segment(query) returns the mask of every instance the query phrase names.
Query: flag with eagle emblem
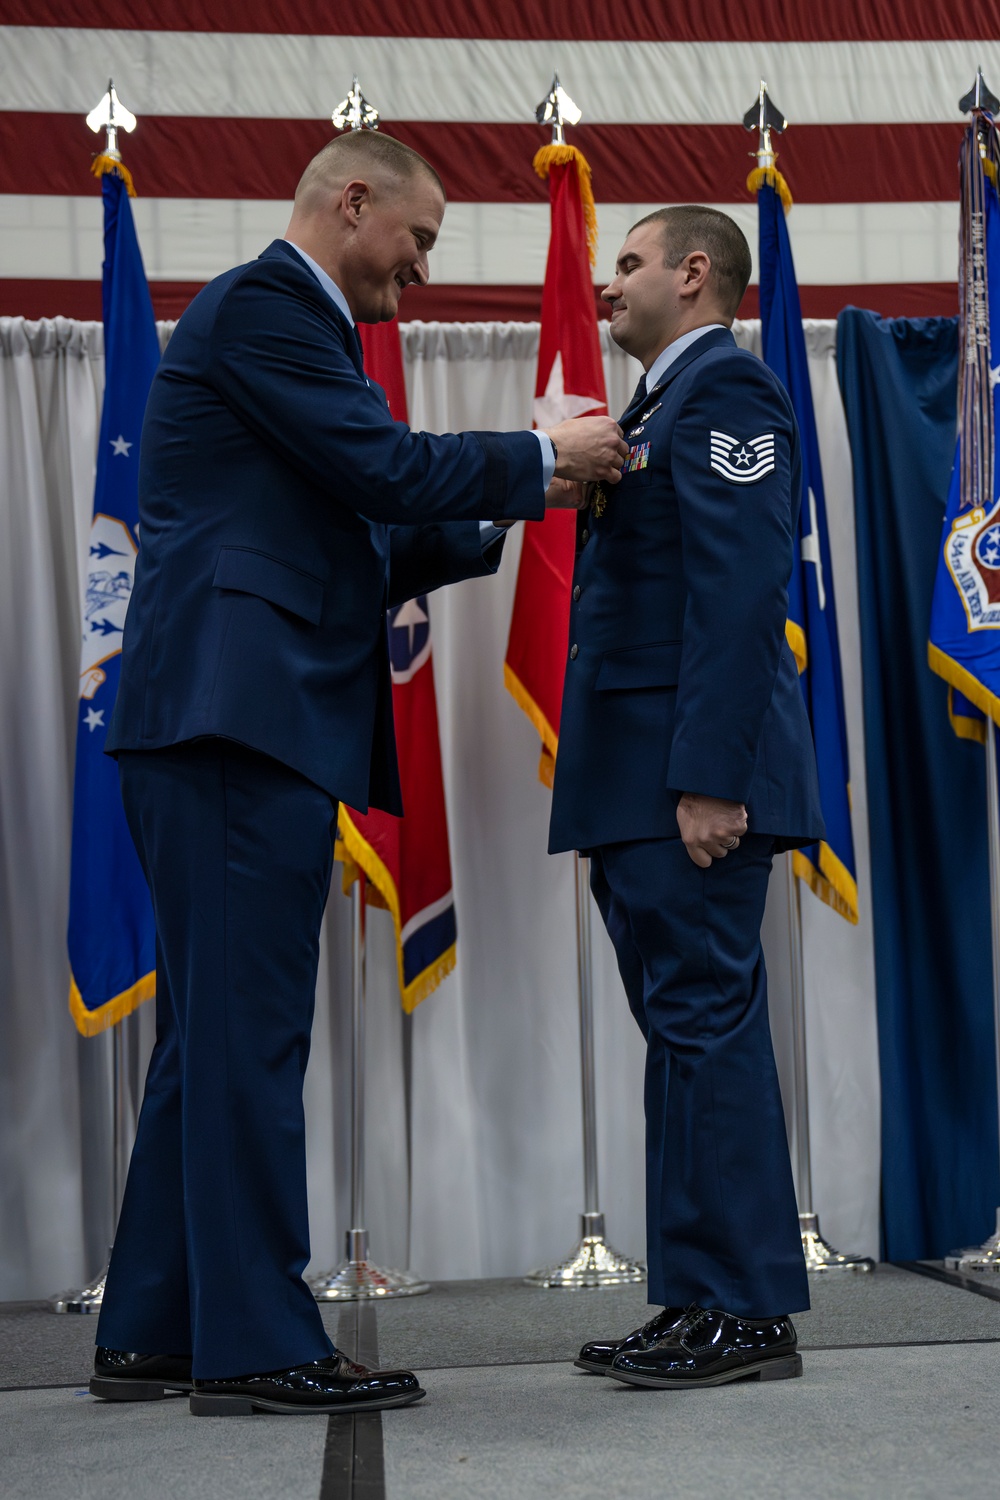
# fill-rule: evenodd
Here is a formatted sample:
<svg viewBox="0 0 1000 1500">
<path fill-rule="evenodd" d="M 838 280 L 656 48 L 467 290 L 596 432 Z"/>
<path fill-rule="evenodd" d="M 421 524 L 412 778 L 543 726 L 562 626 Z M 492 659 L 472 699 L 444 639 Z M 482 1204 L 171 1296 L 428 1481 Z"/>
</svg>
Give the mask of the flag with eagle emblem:
<svg viewBox="0 0 1000 1500">
<path fill-rule="evenodd" d="M 103 753 L 119 679 L 121 647 L 138 546 L 138 484 L 139 442 L 147 398 L 160 356 L 154 316 L 125 181 L 112 169 L 102 177 L 105 258 L 103 272 L 105 387 L 97 456 L 94 507 L 84 596 L 72 838 L 68 941 L 71 971 L 70 1010 L 80 1033 L 91 1037 L 117 1022 L 155 992 L 155 926 L 148 888 L 126 823 L 115 762 Z"/>
</svg>

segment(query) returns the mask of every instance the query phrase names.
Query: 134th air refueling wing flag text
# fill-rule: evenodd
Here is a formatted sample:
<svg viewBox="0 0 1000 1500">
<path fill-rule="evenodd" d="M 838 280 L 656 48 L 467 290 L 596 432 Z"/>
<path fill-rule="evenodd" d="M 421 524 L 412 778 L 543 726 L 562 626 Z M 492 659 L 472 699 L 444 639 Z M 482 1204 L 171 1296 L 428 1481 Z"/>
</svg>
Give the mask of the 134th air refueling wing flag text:
<svg viewBox="0 0 1000 1500">
<path fill-rule="evenodd" d="M 596 249 L 596 215 L 587 161 L 574 146 L 554 144 L 541 148 L 533 160 L 537 174 L 549 180 L 551 231 L 543 292 L 534 417 L 536 428 L 551 427 L 573 416 L 606 414 L 607 402 L 592 282 L 592 267 Z M 504 671 L 506 687 L 536 727 L 542 742 L 539 776 L 546 785 L 552 786 L 568 644 L 571 588 L 575 554 L 576 511 L 552 509 L 543 521 L 525 523 Z"/>
<path fill-rule="evenodd" d="M 801 435 L 803 484 L 797 554 L 789 585 L 789 616 L 785 632 L 797 662 L 815 744 L 821 802 L 827 833 L 826 840 L 793 853 L 794 871 L 815 893 L 853 924 L 858 920 L 856 870 L 850 813 L 849 768 L 841 668 L 833 580 L 819 449 L 798 290 L 783 201 L 791 202 L 786 183 L 772 167 L 761 182 L 759 169 L 749 179 L 758 196 L 760 303 L 764 360 L 782 382 L 790 395 Z M 738 454 L 721 455 L 718 461 L 738 468 L 734 478 L 755 476 L 774 457 L 765 437 L 751 439 L 752 461 L 746 470 L 740 471 Z M 713 433 L 713 466 L 716 449 Z"/>
<path fill-rule="evenodd" d="M 996 464 L 997 385 L 1000 380 L 1000 202 L 997 191 L 1000 137 L 990 116 L 979 113 L 967 129 L 961 151 L 959 431 L 944 520 L 931 612 L 928 653 L 930 668 L 949 683 L 949 712 L 956 734 L 985 741 L 985 715 L 1000 724 L 1000 492 Z"/>
<path fill-rule="evenodd" d="M 71 972 L 70 1009 L 80 1033 L 91 1036 L 120 1020 L 155 991 L 155 930 L 150 896 L 123 813 L 116 763 L 102 753 L 119 680 L 122 634 L 131 591 L 138 543 L 138 472 L 140 435 L 148 393 L 159 359 L 157 331 L 124 177 L 110 157 L 101 157 L 104 218 L 103 314 L 105 349 L 105 388 L 96 467 L 95 496 L 83 606 L 79 718 L 77 732 L 68 937 Z"/>
<path fill-rule="evenodd" d="M 455 966 L 457 934 L 431 645 L 429 604 L 423 595 L 388 611 L 393 710 L 404 815 L 401 819 L 376 809 L 363 815 L 341 805 L 338 826 L 338 855 L 344 862 L 344 889 L 348 889 L 360 869 L 368 879 L 366 898 L 370 905 L 383 905 L 391 911 L 395 924 L 400 995 L 405 1010 L 410 1013 Z M 360 325 L 366 372 L 383 387 L 394 419 L 407 421 L 406 394 L 398 323 Z"/>
</svg>

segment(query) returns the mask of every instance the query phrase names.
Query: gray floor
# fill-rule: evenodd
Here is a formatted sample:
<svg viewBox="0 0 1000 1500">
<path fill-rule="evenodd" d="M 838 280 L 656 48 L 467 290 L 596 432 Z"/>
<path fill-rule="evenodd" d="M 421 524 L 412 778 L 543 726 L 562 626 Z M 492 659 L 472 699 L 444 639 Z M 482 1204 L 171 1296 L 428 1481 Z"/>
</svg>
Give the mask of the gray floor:
<svg viewBox="0 0 1000 1500">
<path fill-rule="evenodd" d="M 430 1296 L 381 1306 L 356 1337 L 377 1341 L 381 1365 L 412 1365 L 424 1372 L 428 1398 L 414 1408 L 366 1419 L 355 1440 L 351 1419 L 279 1418 L 192 1420 L 183 1399 L 132 1406 L 105 1406 L 85 1392 L 94 1321 L 52 1315 L 36 1303 L 0 1307 L 0 1492 L 5 1500 L 194 1500 L 383 1500 L 486 1500 L 514 1496 L 574 1500 L 738 1494 L 746 1500 L 796 1496 L 817 1487 L 826 1500 L 959 1500 L 996 1492 L 1000 1453 L 1000 1302 L 899 1269 L 883 1266 L 874 1277 L 813 1282 L 814 1309 L 796 1319 L 806 1363 L 804 1379 L 680 1394 L 638 1391 L 574 1371 L 568 1359 L 585 1337 L 626 1331 L 646 1316 L 643 1288 L 597 1293 L 541 1293 L 514 1282 L 441 1283 Z M 330 1309 L 329 1329 L 350 1351 L 349 1322 Z"/>
</svg>

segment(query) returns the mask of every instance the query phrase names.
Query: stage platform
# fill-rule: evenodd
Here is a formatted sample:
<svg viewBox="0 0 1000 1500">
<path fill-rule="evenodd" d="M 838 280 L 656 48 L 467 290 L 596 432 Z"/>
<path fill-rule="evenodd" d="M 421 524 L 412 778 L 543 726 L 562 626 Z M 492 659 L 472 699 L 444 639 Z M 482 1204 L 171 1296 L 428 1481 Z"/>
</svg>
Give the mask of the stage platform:
<svg viewBox="0 0 1000 1500">
<path fill-rule="evenodd" d="M 86 1390 L 96 1320 L 51 1314 L 41 1303 L 0 1304 L 0 1493 L 4 1500 L 412 1500 L 646 1500 L 701 1500 L 714 1494 L 773 1500 L 816 1494 L 827 1500 L 976 1500 L 996 1491 L 1000 1469 L 1000 1285 L 946 1276 L 936 1265 L 881 1266 L 872 1277 L 812 1278 L 813 1310 L 796 1318 L 805 1368 L 804 1379 L 684 1393 L 642 1391 L 574 1370 L 570 1361 L 584 1339 L 627 1332 L 647 1316 L 643 1287 L 599 1292 L 543 1292 L 514 1281 L 439 1282 L 426 1297 L 324 1310 L 334 1342 L 365 1363 L 418 1369 L 429 1395 L 414 1408 L 359 1418 L 273 1417 L 192 1419 L 183 1398 L 135 1406 L 93 1402 Z"/>
</svg>

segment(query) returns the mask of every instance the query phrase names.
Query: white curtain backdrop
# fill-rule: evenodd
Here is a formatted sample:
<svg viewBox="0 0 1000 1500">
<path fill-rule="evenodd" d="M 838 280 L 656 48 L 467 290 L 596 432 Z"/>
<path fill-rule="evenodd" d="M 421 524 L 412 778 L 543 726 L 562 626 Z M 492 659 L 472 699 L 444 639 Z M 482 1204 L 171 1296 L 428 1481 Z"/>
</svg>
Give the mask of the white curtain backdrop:
<svg viewBox="0 0 1000 1500">
<path fill-rule="evenodd" d="M 537 781 L 538 737 L 503 688 L 502 665 L 521 542 L 515 528 L 499 576 L 441 592 L 432 602 L 434 652 L 459 926 L 458 969 L 409 1019 L 398 1006 L 391 919 L 373 911 L 369 928 L 367 1217 L 374 1259 L 436 1278 L 515 1275 L 566 1254 L 575 1239 L 582 1198 L 579 1046 L 572 860 L 545 855 L 549 792 Z M 89 1278 L 102 1260 L 110 1228 L 110 1038 L 77 1039 L 67 1011 L 66 919 L 72 766 L 79 651 L 79 595 L 90 517 L 103 370 L 101 325 L 3 318 L 0 326 L 0 1300 L 39 1297 Z M 841 1249 L 878 1252 L 879 1101 L 850 459 L 835 372 L 835 324 L 806 323 L 826 486 L 845 676 L 862 919 L 855 929 L 803 892 L 815 1201 L 826 1233 Z M 529 424 L 537 348 L 537 324 L 413 324 L 402 326 L 411 420 L 423 429 L 514 428 Z M 350 905 L 335 884 L 326 921 L 313 1049 L 306 1085 L 313 1272 L 339 1260 L 349 1216 Z M 643 1254 L 642 1049 L 596 909 L 593 924 L 601 1198 L 610 1237 L 622 1250 Z M 786 889 L 781 865 L 774 874 L 765 927 L 774 1037 L 791 1116 Z M 602 330 L 610 406 L 622 410 L 639 373 Z M 153 1008 L 147 1004 L 132 1023 L 133 1072 L 143 1071 L 152 1039 Z M 759 352 L 759 324 L 736 325 L 739 342 Z"/>
</svg>

